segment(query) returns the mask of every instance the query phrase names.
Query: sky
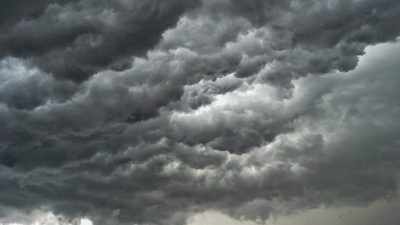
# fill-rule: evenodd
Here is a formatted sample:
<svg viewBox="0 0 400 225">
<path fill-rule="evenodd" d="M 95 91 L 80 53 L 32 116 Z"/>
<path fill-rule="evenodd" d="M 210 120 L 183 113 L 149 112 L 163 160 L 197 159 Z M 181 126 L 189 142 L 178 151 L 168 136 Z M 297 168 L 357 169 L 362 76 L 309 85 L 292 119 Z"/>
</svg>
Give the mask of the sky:
<svg viewBox="0 0 400 225">
<path fill-rule="evenodd" d="M 305 225 L 396 225 L 400 224 L 400 32 L 400 0 L 112 0 L 0 0 L 0 225 Z"/>
</svg>

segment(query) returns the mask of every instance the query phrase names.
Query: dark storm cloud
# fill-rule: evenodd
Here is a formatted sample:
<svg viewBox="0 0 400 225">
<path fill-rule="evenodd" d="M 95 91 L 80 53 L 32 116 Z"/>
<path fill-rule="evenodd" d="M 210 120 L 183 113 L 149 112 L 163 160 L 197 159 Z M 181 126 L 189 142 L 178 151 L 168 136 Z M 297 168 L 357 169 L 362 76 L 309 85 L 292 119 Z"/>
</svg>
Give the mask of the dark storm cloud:
<svg viewBox="0 0 400 225">
<path fill-rule="evenodd" d="M 4 27 L 11 26 L 16 23 L 22 19 L 31 19 L 39 16 L 47 8 L 49 4 L 61 4 L 63 5 L 72 2 L 77 2 L 77 0 L 48 0 L 36 1 L 14 0 L 5 0 L 0 3 L 1 12 L 0 14 L 1 22 L 1 26 Z"/>
<path fill-rule="evenodd" d="M 268 36 L 258 35 L 259 41 L 265 41 L 260 52 L 250 56 L 254 65 L 250 68 L 239 69 L 236 75 L 240 77 L 253 75 L 260 71 L 260 65 L 274 63 L 275 68 L 261 75 L 266 81 L 286 85 L 293 78 L 312 73 L 322 74 L 334 70 L 349 71 L 357 65 L 357 56 L 363 54 L 363 49 L 369 44 L 393 40 L 399 33 L 396 22 L 399 17 L 399 7 L 397 1 L 390 0 L 380 1 L 346 1 L 342 0 L 332 1 L 260 1 L 256 0 L 248 1 L 222 1 L 206 0 L 204 4 L 207 12 L 216 17 L 216 21 L 224 21 L 226 17 L 241 18 L 245 19 L 252 24 L 252 27 L 265 28 L 261 33 L 267 33 Z M 260 56 L 265 57 L 261 61 Z"/>
<path fill-rule="evenodd" d="M 395 40 L 400 31 L 396 23 L 400 17 L 400 4 L 395 0 L 373 1 L 258 1 L 215 0 L 193 1 L 101 1 L 83 0 L 79 1 L 3 1 L 0 5 L 10 9 L 1 13 L 0 49 L 2 56 L 0 66 L 0 221 L 16 217 L 20 214 L 30 215 L 33 210 L 51 212 L 69 219 L 88 216 L 96 224 L 183 224 L 192 213 L 208 210 L 220 210 L 238 218 L 265 219 L 272 213 L 283 213 L 315 207 L 321 204 L 342 205 L 367 204 L 376 199 L 396 195 L 400 157 L 398 153 L 399 113 L 399 44 L 383 44 L 370 48 L 358 65 L 358 58 L 368 45 Z"/>
<path fill-rule="evenodd" d="M 62 102 L 68 100 L 78 90 L 77 86 L 70 82 L 55 81 L 47 74 L 41 72 L 25 62 L 14 58 L 8 58 L 0 62 L 1 67 L 0 72 L 2 74 L 1 79 L 0 101 L 12 108 L 19 109 L 26 109 L 30 110 L 36 107 L 44 104 L 49 101 Z M 22 71 L 14 70 L 19 67 Z"/>
<path fill-rule="evenodd" d="M 17 11 L 16 15 L 4 15 L 10 22 L 6 19 L 0 37 L 0 48 L 3 56 L 9 55 L 17 57 L 32 58 L 32 61 L 45 71 L 50 72 L 56 77 L 77 81 L 81 81 L 104 68 L 122 69 L 129 65 L 132 55 L 143 55 L 158 42 L 162 33 L 177 22 L 181 14 L 194 5 L 197 1 L 182 1 L 178 0 L 168 1 L 99 1 L 84 0 L 80 1 L 69 1 L 69 4 L 57 4 L 57 1 L 47 1 L 39 3 L 27 3 L 20 1 L 9 3 L 11 10 Z M 12 2 L 7 0 L 2 8 L 7 9 L 7 2 Z M 32 14 L 37 14 L 33 18 Z"/>
</svg>

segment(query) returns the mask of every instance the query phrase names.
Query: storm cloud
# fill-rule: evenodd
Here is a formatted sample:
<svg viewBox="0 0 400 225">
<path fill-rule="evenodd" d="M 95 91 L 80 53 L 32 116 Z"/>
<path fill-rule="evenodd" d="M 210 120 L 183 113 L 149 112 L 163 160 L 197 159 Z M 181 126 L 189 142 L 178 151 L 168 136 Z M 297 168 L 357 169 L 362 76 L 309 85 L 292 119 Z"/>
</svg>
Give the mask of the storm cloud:
<svg viewBox="0 0 400 225">
<path fill-rule="evenodd" d="M 0 223 L 32 224 L 41 220 L 53 221 L 46 223 L 73 224 L 85 217 L 97 225 L 170 225 L 188 224 L 202 212 L 219 212 L 246 223 L 261 223 L 298 212 L 307 213 L 322 206 L 336 208 L 368 207 L 389 198 L 398 205 L 400 158 L 400 76 L 400 50 L 399 35 L 400 3 L 396 0 L 328 0 L 324 1 L 276 0 L 191 0 L 151 1 L 129 0 L 107 1 L 103 0 L 4 1 L 0 4 Z M 387 213 L 382 225 L 395 225 L 398 216 Z M 289 216 L 281 222 L 297 220 Z"/>
</svg>

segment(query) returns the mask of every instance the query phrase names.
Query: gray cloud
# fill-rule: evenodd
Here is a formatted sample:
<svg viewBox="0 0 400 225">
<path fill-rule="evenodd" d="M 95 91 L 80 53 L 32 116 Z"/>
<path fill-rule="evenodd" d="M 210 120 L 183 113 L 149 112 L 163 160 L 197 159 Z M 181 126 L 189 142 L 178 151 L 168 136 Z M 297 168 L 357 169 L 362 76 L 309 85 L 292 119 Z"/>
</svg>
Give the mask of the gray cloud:
<svg viewBox="0 0 400 225">
<path fill-rule="evenodd" d="M 23 3 L 8 3 L 15 5 L 16 10 L 23 15 L 11 15 L 18 18 L 11 19 L 14 23 L 6 25 L 0 38 L 0 48 L 3 55 L 9 55 L 17 57 L 31 58 L 34 63 L 44 70 L 51 73 L 56 77 L 79 81 L 85 80 L 90 76 L 99 71 L 106 68 L 122 69 L 129 65 L 132 55 L 143 55 L 158 42 L 162 33 L 168 28 L 173 26 L 185 10 L 193 6 L 196 1 L 169 1 L 168 3 L 161 1 L 144 2 L 140 1 L 99 1 L 84 0 L 80 1 L 72 1 L 68 4 L 59 4 L 53 2 L 34 4 L 27 6 Z M 37 13 L 35 17 L 28 16 L 33 13 Z M 25 6 L 29 9 L 24 12 Z"/>
<path fill-rule="evenodd" d="M 272 215 L 280 215 L 325 205 L 340 207 L 368 204 L 385 197 L 397 197 L 399 161 L 398 148 L 399 118 L 399 44 L 395 41 L 399 31 L 395 25 L 400 13 L 398 1 L 237 1 L 229 0 L 179 1 L 118 1 L 114 2 L 84 0 L 31 3 L 4 1 L 10 12 L 0 13 L 5 19 L 1 26 L 0 45 L 2 56 L 0 63 L 0 196 L 0 221 L 20 220 L 29 224 L 37 211 L 50 212 L 70 222 L 78 217 L 88 217 L 96 224 L 184 224 L 193 213 L 216 209 L 237 218 L 258 221 L 266 220 Z M 360 57 L 368 45 L 367 54 Z"/>
</svg>

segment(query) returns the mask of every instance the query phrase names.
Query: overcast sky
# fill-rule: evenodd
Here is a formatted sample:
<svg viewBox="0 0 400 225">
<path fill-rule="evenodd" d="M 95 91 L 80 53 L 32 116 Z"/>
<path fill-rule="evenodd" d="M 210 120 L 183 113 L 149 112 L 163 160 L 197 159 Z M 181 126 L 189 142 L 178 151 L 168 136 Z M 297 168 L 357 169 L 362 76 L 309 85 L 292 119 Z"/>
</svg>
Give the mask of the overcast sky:
<svg viewBox="0 0 400 225">
<path fill-rule="evenodd" d="M 0 0 L 0 225 L 225 225 L 377 225 L 400 225 L 400 23 L 400 0 Z"/>
</svg>

